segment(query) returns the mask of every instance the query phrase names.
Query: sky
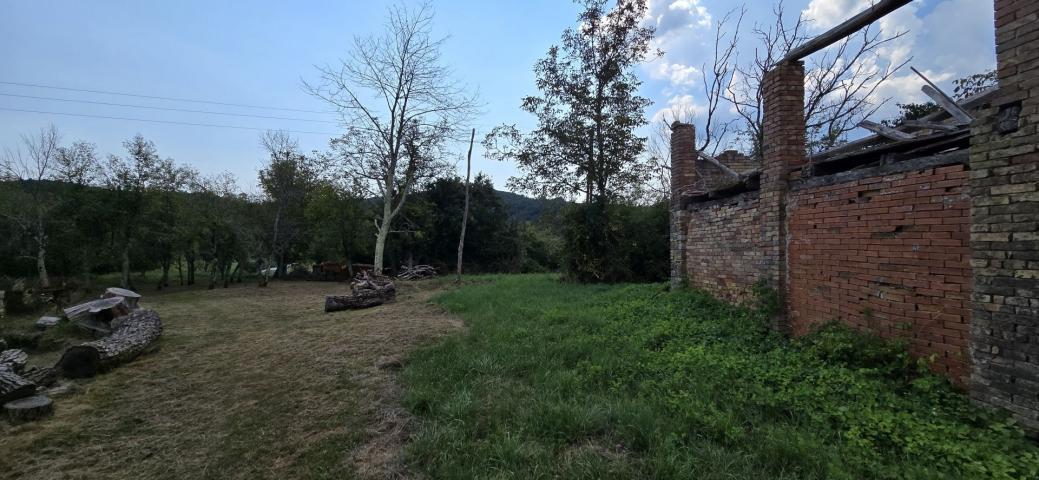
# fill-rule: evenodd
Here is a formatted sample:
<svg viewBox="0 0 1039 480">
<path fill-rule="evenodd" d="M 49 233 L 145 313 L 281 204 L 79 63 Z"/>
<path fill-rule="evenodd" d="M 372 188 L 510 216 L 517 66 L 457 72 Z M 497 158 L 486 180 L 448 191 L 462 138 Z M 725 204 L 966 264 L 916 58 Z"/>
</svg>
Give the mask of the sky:
<svg viewBox="0 0 1039 480">
<path fill-rule="evenodd" d="M 114 0 L 0 0 L 0 148 L 17 148 L 22 134 L 29 134 L 51 123 L 58 127 L 66 144 L 79 139 L 95 143 L 100 154 L 125 154 L 120 143 L 138 133 L 155 143 L 160 155 L 195 167 L 207 176 L 230 171 L 244 191 L 257 192 L 256 177 L 265 157 L 257 138 L 264 129 L 283 129 L 295 135 L 304 151 L 325 150 L 329 139 L 342 129 L 328 105 L 304 92 L 301 82 L 318 80 L 315 65 L 335 64 L 348 53 L 354 37 L 380 33 L 390 1 L 251 1 L 219 2 L 188 0 L 173 2 Z M 521 97 L 536 93 L 532 66 L 575 20 L 580 7 L 565 0 L 435 0 L 435 34 L 448 36 L 442 56 L 456 78 L 478 92 L 485 107 L 473 123 L 479 138 L 496 125 L 507 123 L 529 130 L 535 119 L 519 109 Z M 871 60 L 879 67 L 911 57 L 910 63 L 945 89 L 956 78 L 994 68 L 992 0 L 918 0 L 880 21 L 882 32 L 908 32 Z M 646 116 L 659 119 L 666 108 L 678 106 L 702 113 L 700 69 L 710 59 L 715 25 L 737 4 L 729 0 L 650 0 L 646 24 L 656 28 L 654 46 L 666 52 L 639 67 L 643 95 L 654 101 Z M 821 32 L 865 8 L 870 0 L 787 0 L 785 8 L 791 18 L 801 12 L 813 19 L 812 32 Z M 923 102 L 922 81 L 907 69 L 890 79 L 877 91 L 877 99 L 893 98 L 876 118 L 893 116 L 896 102 Z M 755 48 L 748 28 L 771 21 L 773 1 L 747 0 L 740 61 Z M 499 189 L 516 170 L 514 165 L 486 159 L 477 144 L 472 168 L 489 174 Z M 456 145 L 456 166 L 464 173 L 464 145 Z"/>
</svg>

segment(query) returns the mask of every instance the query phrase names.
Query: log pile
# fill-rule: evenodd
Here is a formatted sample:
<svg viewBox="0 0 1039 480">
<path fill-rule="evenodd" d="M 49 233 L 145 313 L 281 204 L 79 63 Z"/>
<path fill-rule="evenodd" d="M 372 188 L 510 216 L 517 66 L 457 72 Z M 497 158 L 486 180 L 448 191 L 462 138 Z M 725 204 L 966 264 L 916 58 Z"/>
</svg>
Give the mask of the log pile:
<svg viewBox="0 0 1039 480">
<path fill-rule="evenodd" d="M 343 296 L 332 295 L 326 296 L 325 305 L 325 312 L 331 312 L 343 310 L 360 309 L 374 307 L 393 300 L 396 294 L 395 284 L 388 277 L 372 276 L 366 271 L 360 274 L 351 284 L 351 294 Z"/>
<path fill-rule="evenodd" d="M 0 403 L 3 403 L 35 394 L 37 386 L 31 381 L 23 377 L 22 373 L 27 361 L 28 356 L 24 351 L 17 349 L 10 349 L 0 352 Z"/>
<path fill-rule="evenodd" d="M 397 278 L 403 280 L 417 280 L 433 278 L 437 277 L 437 272 L 435 268 L 429 265 L 416 265 L 413 267 L 401 267 L 401 273 L 397 275 Z"/>
<path fill-rule="evenodd" d="M 101 339 L 68 348 L 57 364 L 64 375 L 73 378 L 90 377 L 133 359 L 143 353 L 151 351 L 155 346 L 156 340 L 161 336 L 163 328 L 158 314 L 154 310 L 143 309 L 134 311 L 120 320 L 110 335 Z"/>
</svg>

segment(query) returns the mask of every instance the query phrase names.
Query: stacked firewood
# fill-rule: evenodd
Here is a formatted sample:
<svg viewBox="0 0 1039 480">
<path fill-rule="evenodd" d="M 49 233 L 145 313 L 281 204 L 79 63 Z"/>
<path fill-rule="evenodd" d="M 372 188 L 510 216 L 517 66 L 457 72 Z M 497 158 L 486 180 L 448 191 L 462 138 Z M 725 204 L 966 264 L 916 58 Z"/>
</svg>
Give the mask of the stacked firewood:
<svg viewBox="0 0 1039 480">
<path fill-rule="evenodd" d="M 397 278 L 403 280 L 417 280 L 434 278 L 438 275 L 436 269 L 429 265 L 416 265 L 412 267 L 401 266 L 401 273 L 397 275 Z"/>
<path fill-rule="evenodd" d="M 352 294 L 343 296 L 332 295 L 326 296 L 325 305 L 325 312 L 331 312 L 352 309 L 360 309 L 374 307 L 393 300 L 396 294 L 395 284 L 389 277 L 372 275 L 368 271 L 363 271 L 350 284 Z"/>
</svg>

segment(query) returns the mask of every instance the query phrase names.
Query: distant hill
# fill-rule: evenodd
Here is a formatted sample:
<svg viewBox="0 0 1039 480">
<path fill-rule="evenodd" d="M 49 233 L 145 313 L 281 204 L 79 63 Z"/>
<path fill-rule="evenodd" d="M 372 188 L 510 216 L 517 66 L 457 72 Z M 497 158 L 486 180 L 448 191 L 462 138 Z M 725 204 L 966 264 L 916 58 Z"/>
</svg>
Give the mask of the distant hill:
<svg viewBox="0 0 1039 480">
<path fill-rule="evenodd" d="M 566 201 L 560 198 L 550 199 L 537 199 L 506 191 L 495 190 L 498 195 L 506 205 L 512 219 L 520 222 L 535 221 L 544 215 L 556 212 L 566 205 Z"/>
</svg>

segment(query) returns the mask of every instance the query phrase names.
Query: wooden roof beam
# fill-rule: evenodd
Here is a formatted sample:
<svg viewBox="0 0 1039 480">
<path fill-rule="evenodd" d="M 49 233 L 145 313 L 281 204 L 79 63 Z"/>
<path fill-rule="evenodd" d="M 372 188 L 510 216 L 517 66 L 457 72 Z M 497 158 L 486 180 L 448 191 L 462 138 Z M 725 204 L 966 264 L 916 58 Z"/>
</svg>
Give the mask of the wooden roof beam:
<svg viewBox="0 0 1039 480">
<path fill-rule="evenodd" d="M 879 0 L 871 7 L 822 34 L 791 50 L 779 63 L 791 63 L 802 59 L 833 44 L 871 24 L 903 6 L 909 4 L 913 0 Z"/>
</svg>

